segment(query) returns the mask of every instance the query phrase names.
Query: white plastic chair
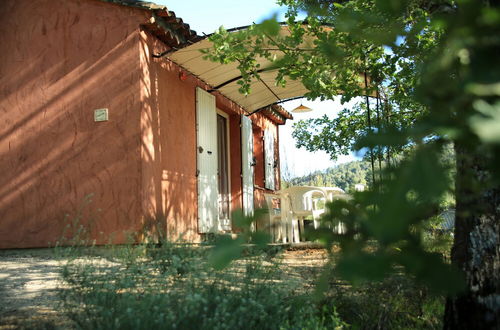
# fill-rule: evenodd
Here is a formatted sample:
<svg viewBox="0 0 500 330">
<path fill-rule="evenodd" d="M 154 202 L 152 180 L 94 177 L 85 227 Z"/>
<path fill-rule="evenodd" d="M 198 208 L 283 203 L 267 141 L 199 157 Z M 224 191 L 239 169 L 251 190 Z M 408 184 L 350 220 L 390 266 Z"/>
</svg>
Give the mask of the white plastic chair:
<svg viewBox="0 0 500 330">
<path fill-rule="evenodd" d="M 322 189 L 327 197 L 327 201 L 332 202 L 332 201 L 341 199 L 346 200 L 352 199 L 352 196 L 346 193 L 343 189 L 336 187 L 319 187 L 319 189 Z M 339 223 L 338 225 L 333 228 L 334 233 L 343 234 L 346 232 L 346 228 L 344 224 L 343 223 Z"/>
<path fill-rule="evenodd" d="M 318 209 L 315 199 L 325 199 L 326 197 L 325 192 L 317 187 L 305 186 L 294 186 L 282 190 L 281 193 L 285 198 L 289 198 L 290 216 L 285 221 L 291 225 L 291 232 L 287 235 L 290 241 L 299 242 L 301 241 L 301 233 L 303 236 L 304 230 L 304 222 L 305 218 L 310 216 L 313 219 L 315 228 L 317 228 L 319 224 L 319 217 L 324 213 L 325 209 Z"/>
</svg>

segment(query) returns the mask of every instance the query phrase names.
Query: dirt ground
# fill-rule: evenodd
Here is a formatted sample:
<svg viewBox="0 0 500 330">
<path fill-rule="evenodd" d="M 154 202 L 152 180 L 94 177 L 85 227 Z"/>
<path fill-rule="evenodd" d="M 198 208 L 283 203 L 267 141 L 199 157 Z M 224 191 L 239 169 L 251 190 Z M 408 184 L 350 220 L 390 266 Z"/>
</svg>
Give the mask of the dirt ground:
<svg viewBox="0 0 500 330">
<path fill-rule="evenodd" d="M 56 290 L 59 284 L 59 261 L 55 259 L 50 249 L 29 249 L 25 250 L 0 250 L 0 329 L 11 329 L 26 328 L 45 329 L 56 328 L 61 322 L 61 317 L 57 310 L 57 295 Z"/>
<path fill-rule="evenodd" d="M 59 276 L 62 260 L 55 258 L 52 249 L 26 249 L 24 250 L 0 250 L 0 329 L 69 329 L 73 328 L 70 321 L 59 311 L 57 289 L 61 284 Z M 295 246 L 297 247 L 284 251 L 283 260 L 285 267 L 290 268 L 290 275 L 300 277 L 311 284 L 313 276 L 324 263 L 326 258 L 325 251 L 307 246 Z"/>
</svg>

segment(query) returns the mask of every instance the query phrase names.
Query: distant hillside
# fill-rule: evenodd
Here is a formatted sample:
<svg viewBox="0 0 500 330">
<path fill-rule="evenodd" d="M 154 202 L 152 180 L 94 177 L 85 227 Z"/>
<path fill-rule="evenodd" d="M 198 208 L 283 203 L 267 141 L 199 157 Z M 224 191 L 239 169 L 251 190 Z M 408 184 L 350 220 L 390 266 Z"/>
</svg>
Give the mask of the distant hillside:
<svg viewBox="0 0 500 330">
<path fill-rule="evenodd" d="M 320 171 L 316 171 L 304 176 L 288 179 L 282 179 L 282 186 L 287 187 L 293 185 L 329 186 L 333 186 L 341 188 L 347 192 L 354 191 L 354 184 L 362 184 L 366 186 L 370 185 L 372 181 L 372 175 L 370 161 L 354 161 L 333 167 Z M 455 165 L 456 160 L 454 150 L 452 145 L 446 145 L 440 157 L 443 165 L 449 169 L 449 177 L 452 188 L 454 185 L 454 177 L 456 172 Z M 447 194 L 442 202 L 447 205 L 454 205 L 454 199 L 453 194 Z M 378 170 L 378 164 L 375 164 L 375 169 Z M 392 157 L 395 158 L 403 158 L 400 156 Z M 381 164 L 384 168 L 385 163 Z"/>
<path fill-rule="evenodd" d="M 354 184 L 364 184 L 366 187 L 370 181 L 371 172 L 370 167 L 370 163 L 365 161 L 354 161 L 352 162 L 343 164 L 320 171 L 316 171 L 308 175 L 303 176 L 284 181 L 283 183 L 283 187 L 294 185 L 328 186 L 333 186 L 341 188 L 346 191 L 350 191 L 354 190 Z"/>
</svg>

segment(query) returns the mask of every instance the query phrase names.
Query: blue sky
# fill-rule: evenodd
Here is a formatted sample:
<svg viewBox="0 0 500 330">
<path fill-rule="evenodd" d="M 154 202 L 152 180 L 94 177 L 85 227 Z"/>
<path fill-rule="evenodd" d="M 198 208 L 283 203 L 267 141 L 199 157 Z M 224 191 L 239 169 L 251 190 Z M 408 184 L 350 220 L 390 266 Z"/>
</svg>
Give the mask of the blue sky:
<svg viewBox="0 0 500 330">
<path fill-rule="evenodd" d="M 227 0 L 206 1 L 194 0 L 152 0 L 156 3 L 166 5 L 168 9 L 172 11 L 200 35 L 212 33 L 222 25 L 225 29 L 258 23 L 277 14 L 279 20 L 283 20 L 285 8 L 279 6 L 272 0 L 253 0 L 249 1 Z M 280 127 L 280 146 L 282 171 L 287 171 L 293 176 L 299 176 L 330 167 L 336 164 L 353 160 L 353 156 L 340 157 L 337 162 L 331 161 L 326 153 L 322 152 L 311 153 L 303 149 L 297 149 L 291 134 L 293 122 L 300 119 L 319 117 L 324 115 L 335 116 L 342 108 L 337 100 L 325 102 L 303 100 L 302 103 L 314 109 L 313 112 L 302 114 L 294 114 L 295 121 L 288 121 L 286 125 Z M 301 100 L 294 100 L 282 104 L 285 109 L 290 111 L 301 103 Z"/>
<path fill-rule="evenodd" d="M 204 1 L 196 0 L 186 0 L 182 1 L 176 0 L 152 0 L 160 4 L 166 5 L 168 9 L 175 12 L 176 16 L 181 17 L 194 30 L 200 34 L 208 34 L 213 32 L 222 25 L 226 28 L 238 27 L 252 24 L 253 22 L 257 23 L 267 18 L 271 17 L 275 13 L 279 14 L 284 12 L 284 7 L 280 7 L 272 0 L 252 0 L 248 1 L 228 0 Z"/>
</svg>

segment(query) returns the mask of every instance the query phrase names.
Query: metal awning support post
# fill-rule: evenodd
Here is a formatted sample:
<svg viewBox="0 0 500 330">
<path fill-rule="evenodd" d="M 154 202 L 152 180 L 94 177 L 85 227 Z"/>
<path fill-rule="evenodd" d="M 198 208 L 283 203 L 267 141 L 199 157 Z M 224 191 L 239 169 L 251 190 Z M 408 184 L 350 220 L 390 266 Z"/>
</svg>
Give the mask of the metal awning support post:
<svg viewBox="0 0 500 330">
<path fill-rule="evenodd" d="M 368 91 L 368 82 L 366 70 L 364 72 L 365 96 L 367 111 L 368 128 L 371 133 L 372 130 L 370 105 Z M 374 159 L 373 150 L 374 149 L 370 148 L 370 158 L 372 174 L 372 181 L 373 187 L 375 184 L 375 174 Z"/>
<path fill-rule="evenodd" d="M 380 115 L 380 99 L 379 88 L 377 84 L 376 91 L 376 109 L 377 127 L 379 133 L 380 131 L 381 126 Z M 379 168 L 379 180 L 382 181 L 382 164 L 383 150 L 380 146 L 377 151 L 378 164 Z"/>
<path fill-rule="evenodd" d="M 386 118 L 386 124 L 388 128 L 390 124 L 390 107 L 388 99 L 386 97 L 384 107 L 385 108 L 384 110 Z M 387 166 L 390 167 L 391 167 L 391 149 L 390 145 L 387 149 Z"/>
</svg>

